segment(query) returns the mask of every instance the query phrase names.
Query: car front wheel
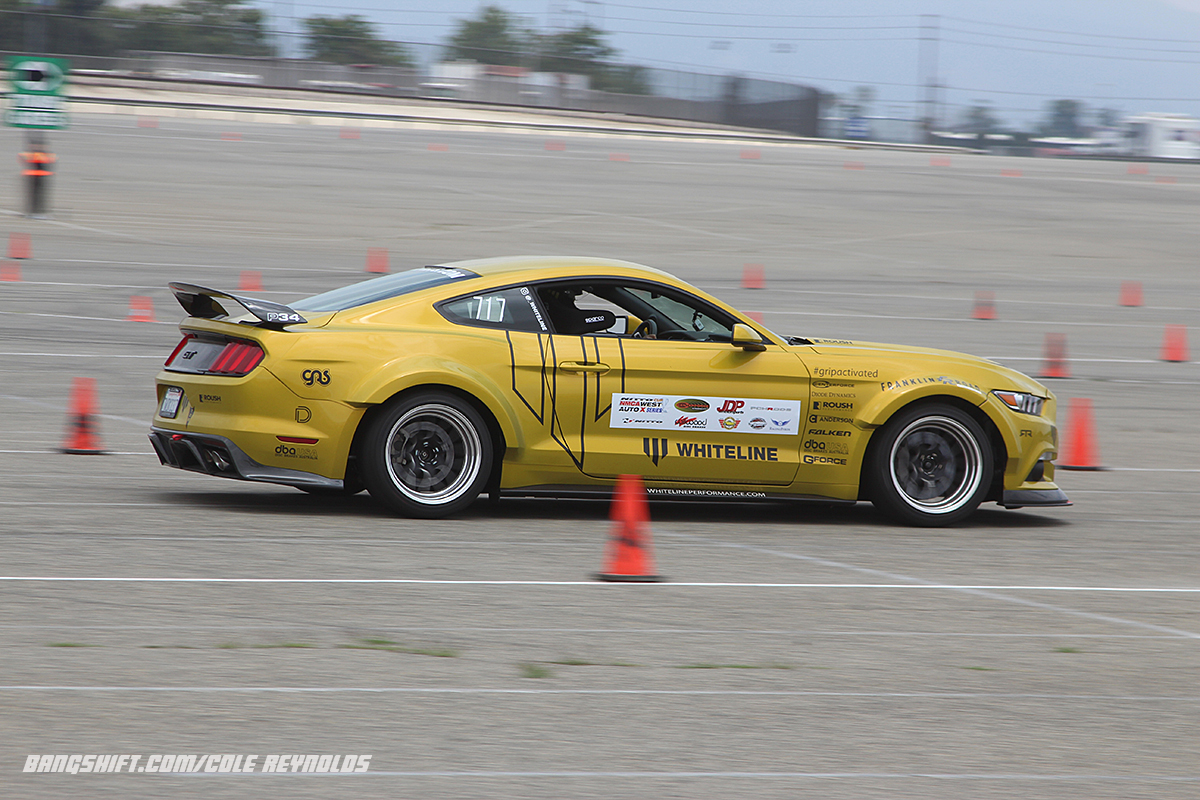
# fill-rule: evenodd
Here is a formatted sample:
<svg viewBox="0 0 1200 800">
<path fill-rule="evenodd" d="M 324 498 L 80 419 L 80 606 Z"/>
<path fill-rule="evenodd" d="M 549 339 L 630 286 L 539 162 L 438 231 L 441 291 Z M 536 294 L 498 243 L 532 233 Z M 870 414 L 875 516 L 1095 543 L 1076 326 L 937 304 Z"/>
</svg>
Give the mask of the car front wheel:
<svg viewBox="0 0 1200 800">
<path fill-rule="evenodd" d="M 993 457 L 988 439 L 981 427 L 968 413 L 948 404 L 926 404 L 899 413 L 880 429 L 869 451 L 867 468 L 872 502 L 886 513 L 908 524 L 923 526 L 942 526 L 956 523 L 971 514 L 984 498 L 992 479 Z"/>
<path fill-rule="evenodd" d="M 365 438 L 361 470 L 370 493 L 394 511 L 409 516 L 424 518 L 438 518 L 453 514 L 465 508 L 479 495 L 490 473 L 493 450 L 487 427 L 479 413 L 467 402 L 454 395 L 441 392 L 422 392 L 392 401 L 371 423 Z"/>
</svg>

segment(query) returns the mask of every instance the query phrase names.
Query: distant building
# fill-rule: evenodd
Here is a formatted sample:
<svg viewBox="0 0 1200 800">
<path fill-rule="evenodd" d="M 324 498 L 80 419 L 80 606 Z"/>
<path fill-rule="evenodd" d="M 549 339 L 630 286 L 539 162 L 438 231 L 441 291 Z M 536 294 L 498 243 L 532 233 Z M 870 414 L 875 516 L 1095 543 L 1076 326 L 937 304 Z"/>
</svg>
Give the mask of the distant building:
<svg viewBox="0 0 1200 800">
<path fill-rule="evenodd" d="M 1157 158 L 1200 159 L 1200 120 L 1184 115 L 1157 113 L 1149 113 L 1126 119 L 1127 150 L 1130 155 Z"/>
</svg>

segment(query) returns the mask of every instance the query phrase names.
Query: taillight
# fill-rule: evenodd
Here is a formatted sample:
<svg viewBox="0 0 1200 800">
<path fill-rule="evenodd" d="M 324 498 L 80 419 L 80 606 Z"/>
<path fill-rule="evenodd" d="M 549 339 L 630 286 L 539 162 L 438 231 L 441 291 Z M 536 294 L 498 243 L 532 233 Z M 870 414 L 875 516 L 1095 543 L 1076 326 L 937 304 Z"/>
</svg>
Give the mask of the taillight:
<svg viewBox="0 0 1200 800">
<path fill-rule="evenodd" d="M 254 342 L 229 342 L 207 370 L 209 374 L 240 376 L 247 374 L 255 368 L 262 360 L 265 352 Z"/>
<path fill-rule="evenodd" d="M 170 366 L 176 357 L 185 346 L 191 339 L 195 338 L 195 334 L 188 333 L 190 334 L 185 334 L 183 338 L 174 349 L 164 363 L 164 366 Z"/>
</svg>

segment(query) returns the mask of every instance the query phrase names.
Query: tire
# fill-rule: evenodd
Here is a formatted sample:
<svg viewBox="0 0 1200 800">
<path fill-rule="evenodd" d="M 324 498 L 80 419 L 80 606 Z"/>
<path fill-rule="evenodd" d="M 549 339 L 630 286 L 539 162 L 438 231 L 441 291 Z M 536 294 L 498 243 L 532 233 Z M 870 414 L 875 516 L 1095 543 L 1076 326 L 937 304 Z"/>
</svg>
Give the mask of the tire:
<svg viewBox="0 0 1200 800">
<path fill-rule="evenodd" d="M 948 404 L 930 403 L 903 410 L 884 425 L 873 439 L 867 455 L 867 477 L 872 503 L 890 516 L 906 524 L 931 527 L 955 524 L 972 514 L 982 501 L 992 483 L 994 458 L 989 440 L 978 422 L 966 412 Z"/>
<path fill-rule="evenodd" d="M 393 511 L 406 516 L 422 518 L 439 518 L 457 513 L 474 501 L 482 490 L 491 472 L 493 445 L 487 426 L 480 414 L 465 400 L 446 392 L 426 391 L 400 398 L 387 404 L 368 426 L 363 442 L 360 469 L 370 494 Z"/>
</svg>

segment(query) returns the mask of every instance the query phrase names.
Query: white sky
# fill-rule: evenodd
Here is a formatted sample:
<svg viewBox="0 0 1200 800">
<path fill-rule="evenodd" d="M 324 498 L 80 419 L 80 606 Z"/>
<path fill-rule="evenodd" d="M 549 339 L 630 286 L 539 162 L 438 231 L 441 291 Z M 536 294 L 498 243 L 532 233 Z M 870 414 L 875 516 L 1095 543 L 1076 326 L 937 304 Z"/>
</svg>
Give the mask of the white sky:
<svg viewBox="0 0 1200 800">
<path fill-rule="evenodd" d="M 1040 118 L 1048 101 L 1077 98 L 1090 108 L 1110 107 L 1127 114 L 1155 111 L 1200 114 L 1200 0 L 804 0 L 758 0 L 736 3 L 711 0 L 498 0 L 494 3 L 537 28 L 568 27 L 587 20 L 610 33 L 607 42 L 621 51 L 622 61 L 656 67 L 777 77 L 848 95 L 856 85 L 873 84 L 878 98 L 871 111 L 907 115 L 924 96 L 925 75 L 918 71 L 922 15 L 937 15 L 940 97 L 956 111 L 976 102 L 989 102 L 1003 121 L 1016 125 Z M 485 3 L 469 0 L 256 0 L 257 4 L 276 19 L 357 13 L 376 24 L 379 34 L 392 40 L 440 44 L 453 31 L 455 20 L 475 15 Z"/>
</svg>

